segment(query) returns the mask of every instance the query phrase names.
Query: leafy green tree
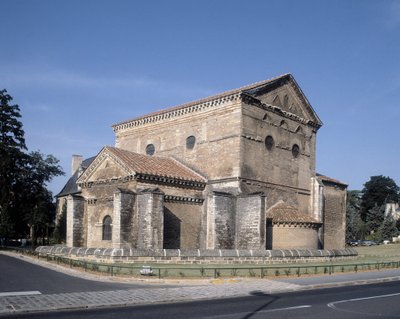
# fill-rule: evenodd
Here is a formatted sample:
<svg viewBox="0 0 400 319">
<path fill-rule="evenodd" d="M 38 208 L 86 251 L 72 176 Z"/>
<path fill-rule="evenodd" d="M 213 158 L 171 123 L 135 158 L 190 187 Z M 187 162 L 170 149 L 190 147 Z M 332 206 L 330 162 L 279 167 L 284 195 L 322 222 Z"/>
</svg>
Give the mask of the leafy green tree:
<svg viewBox="0 0 400 319">
<path fill-rule="evenodd" d="M 58 160 L 53 155 L 44 155 L 37 151 L 29 153 L 25 152 L 26 148 L 22 123 L 18 120 L 21 117 L 18 105 L 10 105 L 11 97 L 4 89 L 0 93 L 1 108 L 0 121 L 0 185 L 1 189 L 0 202 L 0 236 L 10 237 L 11 236 L 25 236 L 30 232 L 35 242 L 37 231 L 43 233 L 44 225 L 49 225 L 54 214 L 54 206 L 51 193 L 47 190 L 46 185 L 53 177 L 64 174 L 61 168 L 58 164 Z"/>
<path fill-rule="evenodd" d="M 33 243 L 36 243 L 37 235 L 47 235 L 47 230 L 54 219 L 55 211 L 55 206 L 53 203 L 52 194 L 46 189 L 46 185 L 52 178 L 63 174 L 62 168 L 58 165 L 58 161 L 53 155 L 44 155 L 36 151 L 29 153 L 17 185 L 17 196 L 19 197 L 18 206 L 18 210 L 21 220 L 25 222 L 20 224 L 25 228 L 29 228 L 29 232 Z"/>
<path fill-rule="evenodd" d="M 25 158 L 24 151 L 26 147 L 22 125 L 19 119 L 21 118 L 19 106 L 15 104 L 11 104 L 12 98 L 5 90 L 0 90 L 0 179 L 0 236 L 8 237 L 15 234 L 15 224 L 17 220 L 13 212 L 15 209 L 15 187 L 18 177 L 20 176 L 22 164 Z"/>
<path fill-rule="evenodd" d="M 374 232 L 378 231 L 379 228 L 384 220 L 385 205 L 379 206 L 376 203 L 373 208 L 368 211 L 366 219 L 366 223 L 369 231 Z"/>
<path fill-rule="evenodd" d="M 363 194 L 361 200 L 361 218 L 365 221 L 367 221 L 368 212 L 372 209 L 377 205 L 379 207 L 387 203 L 392 202 L 399 202 L 400 197 L 399 192 L 399 188 L 392 178 L 380 175 L 378 176 L 371 176 L 370 180 L 364 184 L 364 187 L 362 191 Z"/>
<path fill-rule="evenodd" d="M 391 240 L 393 236 L 394 237 L 398 235 L 398 230 L 396 226 L 396 221 L 391 217 L 393 216 L 389 215 L 385 217 L 385 218 L 379 229 L 379 233 L 381 241 L 386 240 Z"/>
<path fill-rule="evenodd" d="M 352 190 L 347 192 L 346 216 L 346 242 L 358 239 L 359 238 L 360 228 L 359 230 L 360 223 L 359 218 L 360 220 L 360 204 L 361 198 L 360 191 Z"/>
</svg>

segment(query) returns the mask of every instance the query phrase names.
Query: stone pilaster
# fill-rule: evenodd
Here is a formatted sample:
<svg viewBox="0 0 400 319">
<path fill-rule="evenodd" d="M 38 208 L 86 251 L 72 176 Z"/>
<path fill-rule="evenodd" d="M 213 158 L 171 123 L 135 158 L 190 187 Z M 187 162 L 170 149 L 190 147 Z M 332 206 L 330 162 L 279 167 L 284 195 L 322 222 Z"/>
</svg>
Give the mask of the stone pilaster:
<svg viewBox="0 0 400 319">
<path fill-rule="evenodd" d="M 113 215 L 112 240 L 112 244 L 113 248 L 118 248 L 131 247 L 133 243 L 131 241 L 131 228 L 132 223 L 131 220 L 134 214 L 133 207 L 134 200 L 135 194 L 131 192 L 126 190 L 119 189 L 114 193 L 113 204 Z"/>
<path fill-rule="evenodd" d="M 142 249 L 163 249 L 163 244 L 164 210 L 164 202 L 163 204 L 164 193 L 157 189 L 149 189 L 141 191 L 137 195 L 137 204 L 139 227 L 137 248 Z"/>
<path fill-rule="evenodd" d="M 243 195 L 239 195 L 236 200 L 236 249 L 265 249 L 266 245 L 266 225 L 265 202 L 265 196 L 262 192 L 257 194 Z"/>
<path fill-rule="evenodd" d="M 231 194 L 219 192 L 213 192 L 208 196 L 207 205 L 207 225 L 206 248 L 209 249 L 233 249 L 235 244 L 235 197 Z"/>
<path fill-rule="evenodd" d="M 66 243 L 68 247 L 80 247 L 84 245 L 84 235 L 85 231 L 84 226 L 84 199 L 79 196 L 69 195 L 67 199 L 67 243 Z"/>
<path fill-rule="evenodd" d="M 310 207 L 310 211 L 314 219 L 319 222 L 323 223 L 324 219 L 324 211 L 323 207 L 324 195 L 323 197 L 324 188 L 323 184 L 317 178 L 313 177 L 311 179 L 311 188 Z M 324 238 L 324 225 L 322 224 L 318 231 L 318 248 L 323 248 Z"/>
</svg>

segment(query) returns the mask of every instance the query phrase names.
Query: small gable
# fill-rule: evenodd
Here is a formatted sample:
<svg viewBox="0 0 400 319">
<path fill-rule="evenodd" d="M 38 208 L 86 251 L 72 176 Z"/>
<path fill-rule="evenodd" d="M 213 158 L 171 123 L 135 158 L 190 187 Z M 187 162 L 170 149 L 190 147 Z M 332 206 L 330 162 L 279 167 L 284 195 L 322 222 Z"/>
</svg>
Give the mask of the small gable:
<svg viewBox="0 0 400 319">
<path fill-rule="evenodd" d="M 77 179 L 77 184 L 92 183 L 108 180 L 119 179 L 132 175 L 132 171 L 120 160 L 109 151 L 108 147 L 104 147 L 95 158 L 91 164 L 87 168 L 81 176 Z"/>
<path fill-rule="evenodd" d="M 87 182 L 93 182 L 101 180 L 109 180 L 128 176 L 129 174 L 128 172 L 123 170 L 120 165 L 119 165 L 110 157 L 105 157 L 101 163 L 96 167 L 96 171 L 95 169 Z"/>
<path fill-rule="evenodd" d="M 203 184 L 207 181 L 203 176 L 181 163 L 176 159 L 164 157 L 144 155 L 113 147 L 105 146 L 100 152 L 92 163 L 77 181 L 78 184 L 93 183 L 110 180 L 123 179 L 134 176 L 151 176 L 176 180 L 195 182 L 199 184 Z"/>
<path fill-rule="evenodd" d="M 293 77 L 290 74 L 280 78 L 276 81 L 264 84 L 250 90 L 245 91 L 246 94 L 250 95 L 258 100 L 263 104 L 264 104 L 276 107 L 283 111 L 297 116 L 305 120 L 311 121 L 321 127 L 322 123 L 315 112 Z"/>
</svg>

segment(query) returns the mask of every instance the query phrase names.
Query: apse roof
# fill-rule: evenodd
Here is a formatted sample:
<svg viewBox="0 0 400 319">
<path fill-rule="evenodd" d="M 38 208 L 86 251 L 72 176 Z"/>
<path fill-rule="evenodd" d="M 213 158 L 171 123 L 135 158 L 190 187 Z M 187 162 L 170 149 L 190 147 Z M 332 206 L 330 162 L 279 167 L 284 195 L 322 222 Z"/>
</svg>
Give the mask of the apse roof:
<svg viewBox="0 0 400 319">
<path fill-rule="evenodd" d="M 267 211 L 267 218 L 272 220 L 273 222 L 292 223 L 319 223 L 317 220 L 306 214 L 301 212 L 296 208 L 290 205 L 283 202 L 279 202 Z"/>
</svg>

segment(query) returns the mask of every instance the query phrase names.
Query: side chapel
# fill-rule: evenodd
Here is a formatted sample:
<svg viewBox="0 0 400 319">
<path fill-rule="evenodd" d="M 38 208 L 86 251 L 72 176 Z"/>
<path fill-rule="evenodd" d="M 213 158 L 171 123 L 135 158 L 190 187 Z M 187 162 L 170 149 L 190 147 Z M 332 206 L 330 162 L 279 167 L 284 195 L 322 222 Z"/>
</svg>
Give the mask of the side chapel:
<svg viewBox="0 0 400 319">
<path fill-rule="evenodd" d="M 73 156 L 73 175 L 57 196 L 58 212 L 66 204 L 67 230 L 67 247 L 87 247 L 149 249 L 340 249 L 345 247 L 345 226 L 346 184 L 316 173 L 316 135 L 322 123 L 292 75 L 286 74 L 281 76 L 249 85 L 213 96 L 125 121 L 112 126 L 115 133 L 115 146 L 106 146 L 94 157 L 83 161 L 81 156 Z"/>
</svg>

